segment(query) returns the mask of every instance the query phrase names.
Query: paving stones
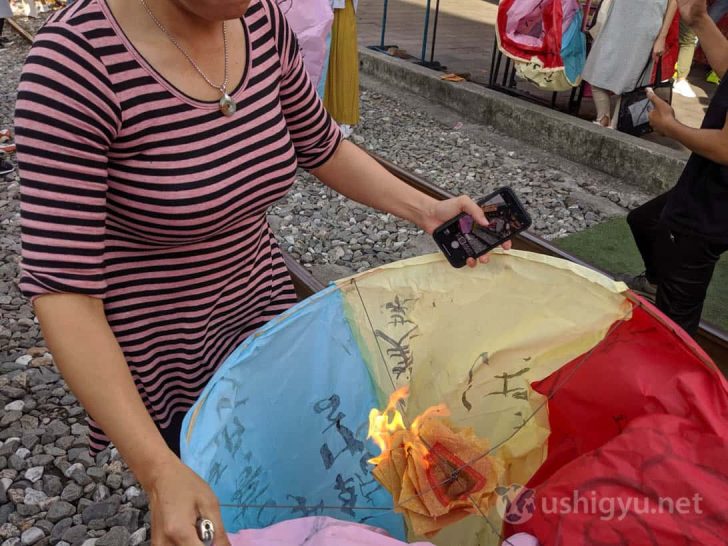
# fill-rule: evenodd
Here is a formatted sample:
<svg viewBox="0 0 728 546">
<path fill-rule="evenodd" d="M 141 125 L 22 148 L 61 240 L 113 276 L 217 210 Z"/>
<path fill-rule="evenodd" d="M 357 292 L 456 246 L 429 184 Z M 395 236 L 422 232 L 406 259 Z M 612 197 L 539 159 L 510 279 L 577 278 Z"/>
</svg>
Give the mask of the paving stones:
<svg viewBox="0 0 728 546">
<path fill-rule="evenodd" d="M 136 509 L 126 509 L 106 519 L 106 524 L 111 527 L 118 526 L 124 527 L 131 532 L 135 532 L 139 527 L 140 517 L 140 511 Z"/>
<path fill-rule="evenodd" d="M 82 515 L 84 524 L 93 520 L 100 519 L 106 519 L 111 517 L 118 512 L 120 505 L 120 496 L 114 496 L 105 501 L 93 503 L 84 510 Z"/>
<path fill-rule="evenodd" d="M 46 434 L 52 435 L 54 440 L 55 440 L 67 435 L 70 433 L 70 427 L 65 423 L 59 420 L 52 420 L 46 427 Z"/>
<path fill-rule="evenodd" d="M 22 400 L 13 400 L 15 401 L 9 403 L 5 405 L 4 410 L 7 411 L 18 411 L 22 412 L 25 406 L 25 402 Z"/>
<path fill-rule="evenodd" d="M 130 534 L 126 527 L 116 526 L 110 529 L 107 533 L 96 541 L 95 546 L 126 546 L 129 540 Z"/>
<path fill-rule="evenodd" d="M 24 389 L 20 388 L 11 385 L 7 385 L 0 388 L 0 394 L 8 398 L 13 399 L 19 399 L 25 396 L 26 392 Z"/>
<path fill-rule="evenodd" d="M 39 481 L 43 476 L 44 469 L 43 466 L 34 466 L 25 471 L 24 477 L 32 483 Z"/>
<path fill-rule="evenodd" d="M 13 454 L 20 446 L 20 438 L 14 437 L 10 437 L 5 440 L 0 448 L 0 456 L 8 456 Z"/>
<path fill-rule="evenodd" d="M 8 523 L 0 525 L 0 539 L 6 539 L 14 537 L 20 537 L 20 531 L 15 525 Z"/>
<path fill-rule="evenodd" d="M 25 490 L 16 487 L 8 488 L 6 495 L 8 500 L 12 503 L 17 505 L 23 503 L 25 498 Z"/>
<path fill-rule="evenodd" d="M 56 522 L 51 531 L 50 536 L 51 542 L 55 543 L 61 540 L 65 532 L 73 526 L 73 520 L 71 517 L 67 517 Z"/>
<path fill-rule="evenodd" d="M 56 523 L 62 520 L 71 518 L 76 512 L 75 506 L 68 502 L 60 500 L 52 504 L 47 512 L 46 519 L 52 523 Z"/>
<path fill-rule="evenodd" d="M 27 505 L 35 506 L 39 505 L 48 499 L 47 493 L 28 487 L 25 491 L 23 502 Z"/>
<path fill-rule="evenodd" d="M 42 454 L 34 455 L 28 458 L 28 463 L 36 467 L 43 468 L 50 467 L 54 461 L 54 456 L 44 453 L 40 453 Z"/>
<path fill-rule="evenodd" d="M 108 487 L 102 483 L 96 485 L 93 493 L 93 497 L 92 497 L 95 502 L 100 502 L 106 499 L 110 496 L 110 491 Z"/>
<path fill-rule="evenodd" d="M 22 436 L 21 441 L 22 445 L 27 449 L 32 450 L 40 441 L 39 437 L 35 434 L 29 434 L 27 433 Z"/>
<path fill-rule="evenodd" d="M 62 540 L 71 544 L 81 543 L 87 537 L 87 533 L 88 529 L 85 525 L 73 525 L 64 531 L 62 535 Z"/>
<path fill-rule="evenodd" d="M 71 465 L 65 473 L 66 477 L 72 478 L 75 482 L 81 486 L 85 486 L 92 483 L 92 479 L 88 476 L 82 463 L 76 463 Z"/>
<path fill-rule="evenodd" d="M 106 482 L 107 486 L 113 489 L 117 489 L 121 488 L 122 484 L 122 478 L 120 474 L 116 473 L 112 473 L 107 476 Z"/>
<path fill-rule="evenodd" d="M 146 539 L 147 533 L 146 528 L 142 527 L 130 535 L 128 542 L 129 546 L 138 546 L 143 543 Z"/>
<path fill-rule="evenodd" d="M 73 503 L 80 499 L 83 494 L 83 490 L 77 483 L 71 482 L 66 485 L 62 491 L 60 496 L 62 500 Z"/>
<path fill-rule="evenodd" d="M 4 411 L 0 420 L 0 427 L 6 427 L 11 424 L 21 419 L 22 415 L 22 411 L 14 410 L 10 410 L 8 411 Z"/>
<path fill-rule="evenodd" d="M 40 528 L 36 527 L 31 527 L 23 532 L 21 536 L 21 544 L 24 546 L 31 546 L 37 543 L 46 536 Z"/>
<path fill-rule="evenodd" d="M 30 355 L 25 354 L 17 359 L 16 359 L 15 363 L 21 366 L 26 366 L 31 362 L 33 357 Z M 24 319 L 19 319 L 22 320 Z"/>
<path fill-rule="evenodd" d="M 16 506 L 16 513 L 25 518 L 38 514 L 41 510 L 38 505 L 26 504 L 20 504 Z"/>
</svg>

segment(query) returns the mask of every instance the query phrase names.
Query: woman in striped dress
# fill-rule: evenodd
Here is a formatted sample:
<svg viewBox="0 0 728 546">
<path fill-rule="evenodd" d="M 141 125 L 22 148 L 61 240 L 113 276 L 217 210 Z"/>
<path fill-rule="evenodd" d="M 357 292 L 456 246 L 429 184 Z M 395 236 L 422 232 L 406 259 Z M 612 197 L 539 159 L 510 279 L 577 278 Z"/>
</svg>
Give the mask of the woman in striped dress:
<svg viewBox="0 0 728 546">
<path fill-rule="evenodd" d="M 148 493 L 153 517 L 152 544 L 197 545 L 193 522 L 202 514 L 218 525 L 217 544 L 226 544 L 214 493 L 176 457 L 181 420 L 221 362 L 250 333 L 295 303 L 295 294 L 279 248 L 266 220 L 266 210 L 289 190 L 298 166 L 312 171 L 324 183 L 355 200 L 412 221 L 428 232 L 463 210 L 485 223 L 481 210 L 467 196 L 439 203 L 402 184 L 351 144 L 342 141 L 338 129 L 323 108 L 305 72 L 294 36 L 273 0 L 80 0 L 53 15 L 38 34 L 24 67 L 16 106 L 16 136 L 21 177 L 23 268 L 20 288 L 32 300 L 47 342 L 68 384 L 91 416 L 91 449 L 101 450 L 111 439 Z"/>
</svg>

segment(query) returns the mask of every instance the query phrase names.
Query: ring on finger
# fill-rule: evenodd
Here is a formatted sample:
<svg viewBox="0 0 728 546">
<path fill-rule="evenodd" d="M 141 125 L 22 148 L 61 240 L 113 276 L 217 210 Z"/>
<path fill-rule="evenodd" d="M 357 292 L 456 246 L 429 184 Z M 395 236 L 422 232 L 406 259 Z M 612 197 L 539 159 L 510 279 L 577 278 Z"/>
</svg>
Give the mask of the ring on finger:
<svg viewBox="0 0 728 546">
<path fill-rule="evenodd" d="M 214 525 L 212 521 L 203 517 L 199 517 L 196 524 L 198 538 L 202 541 L 205 546 L 211 546 L 213 542 L 214 538 Z"/>
</svg>

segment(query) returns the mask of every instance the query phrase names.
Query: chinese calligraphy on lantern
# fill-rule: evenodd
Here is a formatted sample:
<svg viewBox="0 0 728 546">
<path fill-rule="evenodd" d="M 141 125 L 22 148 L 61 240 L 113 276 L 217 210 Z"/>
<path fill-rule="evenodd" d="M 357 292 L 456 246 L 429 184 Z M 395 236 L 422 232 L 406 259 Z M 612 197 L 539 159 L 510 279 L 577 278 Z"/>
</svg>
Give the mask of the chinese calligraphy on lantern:
<svg viewBox="0 0 728 546">
<path fill-rule="evenodd" d="M 411 340 L 417 336 L 418 327 L 409 317 L 408 304 L 417 300 L 413 298 L 407 299 L 396 295 L 393 300 L 383 305 L 389 315 L 388 328 L 375 330 L 375 337 L 385 343 L 383 350 L 386 355 L 391 372 L 398 381 L 403 375 L 405 379 L 409 381 L 414 361 L 411 345 Z"/>
<path fill-rule="evenodd" d="M 313 407 L 314 412 L 324 418 L 326 426 L 321 433 L 326 437 L 320 449 L 321 461 L 326 470 L 331 470 L 340 457 L 353 457 L 357 459 L 359 471 L 349 475 L 337 473 L 332 484 L 332 489 L 336 492 L 341 512 L 355 518 L 357 502 L 360 496 L 369 504 L 373 504 L 372 494 L 381 488 L 371 474 L 367 460 L 375 456 L 366 446 L 363 439 L 366 433 L 366 423 L 354 430 L 345 424 L 346 414 L 340 410 L 341 402 L 339 395 L 333 394 L 315 403 Z M 358 518 L 359 523 L 369 518 Z"/>
</svg>

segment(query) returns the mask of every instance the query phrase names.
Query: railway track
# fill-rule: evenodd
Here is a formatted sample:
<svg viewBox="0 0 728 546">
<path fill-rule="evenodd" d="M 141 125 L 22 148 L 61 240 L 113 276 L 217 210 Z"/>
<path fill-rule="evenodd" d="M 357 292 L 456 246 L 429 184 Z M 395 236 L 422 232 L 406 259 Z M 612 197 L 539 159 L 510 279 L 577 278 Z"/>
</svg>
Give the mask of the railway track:
<svg viewBox="0 0 728 546">
<path fill-rule="evenodd" d="M 728 375 L 728 333 L 713 325 L 703 321 L 698 332 L 697 341 L 722 370 L 724 374 Z M 525 232 L 517 236 L 513 241 L 514 248 L 561 258 L 598 271 L 609 276 L 609 273 L 583 261 L 576 257 L 565 252 L 544 239 L 529 232 Z M 437 199 L 443 200 L 454 196 L 430 182 L 409 172 L 378 156 L 371 154 L 376 160 L 390 172 L 411 186 Z M 285 258 L 288 267 L 291 272 L 299 297 L 304 298 L 324 288 L 323 284 L 312 276 L 309 271 L 287 254 Z M 13 29 L 25 40 L 32 43 L 33 35 L 11 18 L 7 21 Z"/>
<path fill-rule="evenodd" d="M 702 321 L 696 340 L 704 350 L 708 353 L 724 374 L 728 375 L 728 333 L 710 324 Z M 600 272 L 611 277 L 610 274 L 560 249 L 548 241 L 527 231 L 517 236 L 513 241 L 513 248 L 556 257 L 567 260 Z M 454 196 L 430 182 L 409 172 L 374 154 L 369 154 L 390 172 L 411 186 L 437 199 L 444 200 Z M 313 277 L 308 271 L 288 255 L 286 261 L 292 274 L 298 292 L 300 297 L 306 297 L 322 289 L 324 285 Z"/>
<path fill-rule="evenodd" d="M 29 43 L 33 44 L 32 43 L 34 38 L 32 34 L 16 21 L 12 18 L 8 18 L 7 21 L 13 30 Z"/>
</svg>

